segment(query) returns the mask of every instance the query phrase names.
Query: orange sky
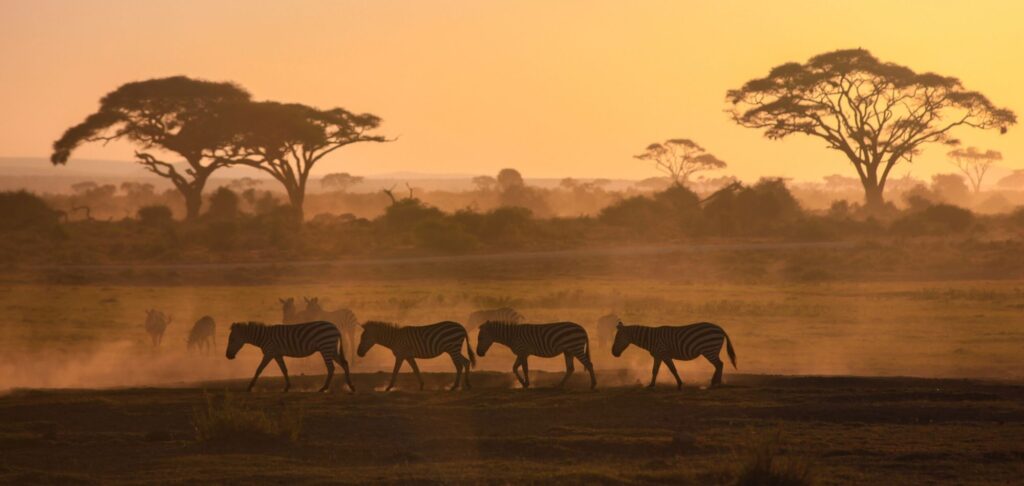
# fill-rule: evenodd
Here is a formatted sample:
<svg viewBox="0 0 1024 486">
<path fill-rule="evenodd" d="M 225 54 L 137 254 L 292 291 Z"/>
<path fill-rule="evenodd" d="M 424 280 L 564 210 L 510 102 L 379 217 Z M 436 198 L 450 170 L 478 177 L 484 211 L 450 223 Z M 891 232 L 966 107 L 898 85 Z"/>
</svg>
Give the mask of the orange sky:
<svg viewBox="0 0 1024 486">
<path fill-rule="evenodd" d="M 327 161 L 317 172 L 345 171 L 368 174 L 402 171 L 490 174 L 505 166 L 517 167 L 528 177 L 590 176 L 640 178 L 657 174 L 651 166 L 630 157 L 651 142 L 677 137 L 693 138 L 729 164 L 727 172 L 748 180 L 764 175 L 811 179 L 833 173 L 854 174 L 847 161 L 815 139 L 766 140 L 756 131 L 735 126 L 723 112 L 725 92 L 781 63 L 839 48 L 866 47 L 882 59 L 955 77 L 1024 117 L 1024 2 L 810 2 L 382 1 L 279 1 L 5 1 L 0 4 L 0 156 L 47 156 L 51 142 L 66 128 L 95 109 L 99 97 L 126 81 L 179 74 L 241 83 L 257 97 L 374 112 L 384 119 L 383 133 L 401 136 L 394 144 L 349 147 Z M 1024 127 L 1017 126 L 1004 136 L 967 129 L 956 134 L 967 143 L 1002 151 L 1006 168 L 1024 168 Z M 924 150 L 911 169 L 918 178 L 951 170 L 939 146 Z M 77 151 L 76 158 L 129 159 L 132 153 L 127 145 L 92 146 Z"/>
</svg>

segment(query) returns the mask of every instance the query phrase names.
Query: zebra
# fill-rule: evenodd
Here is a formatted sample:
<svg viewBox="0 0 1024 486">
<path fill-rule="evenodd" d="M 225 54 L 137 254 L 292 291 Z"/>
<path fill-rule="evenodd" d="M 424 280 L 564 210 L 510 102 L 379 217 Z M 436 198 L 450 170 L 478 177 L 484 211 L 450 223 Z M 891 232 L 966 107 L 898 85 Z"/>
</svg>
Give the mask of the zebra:
<svg viewBox="0 0 1024 486">
<path fill-rule="evenodd" d="M 355 339 L 356 331 L 359 326 L 359 322 L 354 313 L 349 309 L 343 308 L 332 311 L 326 311 L 320 305 L 318 297 L 308 298 L 303 297 L 306 303 L 306 308 L 300 315 L 308 320 L 321 320 L 331 322 L 337 325 L 343 334 L 349 345 L 350 355 L 355 355 Z"/>
<path fill-rule="evenodd" d="M 305 357 L 319 351 L 327 368 L 327 379 L 318 392 L 327 391 L 333 378 L 335 360 L 341 366 L 345 374 L 345 381 L 351 391 L 355 391 L 350 379 L 349 365 L 345 358 L 341 340 L 341 334 L 334 324 L 322 320 L 298 324 L 266 325 L 259 322 L 232 323 L 226 353 L 228 360 L 234 359 L 240 349 L 247 343 L 262 348 L 263 357 L 246 391 L 251 391 L 262 371 L 271 360 L 275 360 L 279 366 L 285 379 L 285 393 L 290 389 L 290 382 L 283 357 Z"/>
<path fill-rule="evenodd" d="M 278 299 L 282 306 L 282 323 L 287 324 L 293 324 L 312 321 L 315 320 L 310 313 L 305 311 L 301 312 L 297 311 L 294 298 L 290 297 L 286 299 Z"/>
<path fill-rule="evenodd" d="M 476 329 L 485 322 L 489 321 L 513 323 L 520 323 L 524 320 L 524 316 L 512 308 L 506 307 L 483 310 L 478 310 L 473 312 L 468 316 L 466 329 Z"/>
<path fill-rule="evenodd" d="M 144 326 L 145 330 L 151 337 L 153 347 L 158 347 L 162 341 L 164 333 L 167 327 L 172 322 L 172 317 L 166 315 L 161 311 L 151 309 L 146 311 L 147 316 Z"/>
<path fill-rule="evenodd" d="M 461 324 L 449 320 L 429 325 L 401 327 L 395 324 L 376 321 L 371 321 L 362 325 L 363 330 L 357 352 L 359 357 L 364 357 L 373 345 L 379 344 L 390 349 L 396 358 L 390 382 L 385 391 L 389 391 L 393 388 L 403 361 L 408 361 L 419 383 L 420 390 L 424 389 L 424 383 L 419 371 L 415 358 L 434 358 L 445 352 L 451 357 L 456 369 L 455 381 L 449 390 L 455 390 L 459 388 L 463 370 L 465 370 L 465 388 L 471 389 L 469 374 L 470 367 L 476 365 L 476 358 L 470 345 L 468 334 Z M 462 342 L 466 343 L 468 359 L 461 354 Z"/>
<path fill-rule="evenodd" d="M 571 322 L 563 322 L 544 324 L 523 324 L 493 321 L 488 321 L 480 326 L 477 350 L 478 355 L 483 357 L 495 341 L 508 346 L 517 357 L 512 370 L 517 379 L 525 389 L 529 387 L 529 369 L 527 360 L 529 356 L 552 357 L 563 354 L 565 358 L 566 372 L 558 387 L 562 387 L 574 372 L 574 358 L 579 360 L 590 374 L 591 389 L 596 388 L 596 379 L 589 353 L 589 339 L 586 330 L 578 324 Z M 518 367 L 523 368 L 523 378 L 518 373 Z"/>
<path fill-rule="evenodd" d="M 186 342 L 188 350 L 192 350 L 194 347 L 207 353 L 216 346 L 215 331 L 215 321 L 211 316 L 207 315 L 197 320 L 190 332 Z"/>
<path fill-rule="evenodd" d="M 625 325 L 619 321 L 612 351 L 613 356 L 619 357 L 628 346 L 632 344 L 649 351 L 654 359 L 651 382 L 648 388 L 654 388 L 662 361 L 667 366 L 677 381 L 677 390 L 681 390 L 683 383 L 672 360 L 693 360 L 699 356 L 703 356 L 716 368 L 710 386 L 720 385 L 724 366 L 719 356 L 724 341 L 732 365 L 736 368 L 736 357 L 731 341 L 725 331 L 718 325 L 707 322 L 703 322 L 682 326 L 666 326 L 654 327 L 635 325 Z"/>
<path fill-rule="evenodd" d="M 617 325 L 620 321 L 619 317 L 613 313 L 609 313 L 598 318 L 596 325 L 598 341 L 598 345 L 600 349 L 610 348 L 610 346 L 613 341 Z"/>
</svg>

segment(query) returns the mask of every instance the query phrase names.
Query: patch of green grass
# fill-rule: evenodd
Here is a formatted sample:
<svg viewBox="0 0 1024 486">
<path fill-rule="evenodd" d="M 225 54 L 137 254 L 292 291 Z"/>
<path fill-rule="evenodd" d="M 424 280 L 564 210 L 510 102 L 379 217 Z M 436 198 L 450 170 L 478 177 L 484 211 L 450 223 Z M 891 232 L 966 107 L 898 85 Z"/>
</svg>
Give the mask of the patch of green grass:
<svg viewBox="0 0 1024 486">
<path fill-rule="evenodd" d="M 292 442 L 298 441 L 302 426 L 303 413 L 301 409 L 287 406 L 274 415 L 264 410 L 257 409 L 229 393 L 225 393 L 218 401 L 207 394 L 205 398 L 205 407 L 195 409 L 193 415 L 193 423 L 196 433 L 196 439 L 201 442 L 230 442 L 245 443 L 269 439 L 282 439 Z"/>
</svg>

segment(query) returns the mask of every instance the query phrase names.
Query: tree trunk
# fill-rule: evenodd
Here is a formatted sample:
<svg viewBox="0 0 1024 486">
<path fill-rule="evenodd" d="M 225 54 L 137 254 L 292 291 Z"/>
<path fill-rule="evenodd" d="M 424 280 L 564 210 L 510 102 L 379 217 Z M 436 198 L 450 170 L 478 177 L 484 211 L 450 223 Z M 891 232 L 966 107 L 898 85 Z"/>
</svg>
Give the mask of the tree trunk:
<svg viewBox="0 0 1024 486">
<path fill-rule="evenodd" d="M 304 201 L 304 192 L 301 188 L 293 187 L 287 187 L 290 204 L 298 222 L 301 223 L 304 221 L 304 211 L 303 207 Z"/>
<path fill-rule="evenodd" d="M 876 184 L 868 182 L 864 182 L 865 196 L 865 207 L 869 213 L 876 214 L 882 212 L 885 207 L 885 203 L 882 188 Z"/>
<path fill-rule="evenodd" d="M 190 187 L 185 187 L 179 188 L 185 198 L 186 210 L 186 221 L 195 221 L 199 217 L 202 204 L 202 187 L 188 186 Z"/>
</svg>

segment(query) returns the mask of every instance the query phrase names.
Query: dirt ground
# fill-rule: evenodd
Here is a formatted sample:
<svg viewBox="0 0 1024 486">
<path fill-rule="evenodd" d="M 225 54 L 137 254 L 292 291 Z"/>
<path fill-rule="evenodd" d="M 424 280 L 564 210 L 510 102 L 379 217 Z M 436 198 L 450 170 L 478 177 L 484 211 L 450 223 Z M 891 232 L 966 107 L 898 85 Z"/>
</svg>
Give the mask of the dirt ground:
<svg viewBox="0 0 1024 486">
<path fill-rule="evenodd" d="M 427 390 L 417 391 L 411 375 L 402 374 L 397 392 L 381 393 L 387 373 L 356 374 L 357 394 L 342 392 L 339 380 L 331 394 L 277 391 L 282 383 L 277 376 L 264 377 L 253 394 L 243 393 L 244 381 L 219 381 L 178 387 L 93 390 L 13 390 L 0 397 L 0 483 L 79 483 L 202 482 L 231 483 L 276 482 L 529 483 L 533 482 L 718 484 L 732 482 L 762 444 L 773 443 L 780 461 L 807 469 L 816 483 L 905 484 L 952 483 L 1012 483 L 1024 475 L 1024 384 L 979 381 L 899 378 L 791 377 L 727 374 L 727 386 L 705 390 L 692 383 L 681 392 L 668 385 L 651 391 L 630 384 L 610 388 L 607 383 L 629 383 L 633 372 L 600 372 L 598 391 L 587 391 L 584 377 L 577 372 L 567 390 L 548 389 L 561 375 L 536 372 L 534 390 L 514 389 L 509 373 L 476 372 L 473 391 L 443 392 L 452 375 L 427 373 Z M 226 396 L 258 410 L 299 410 L 301 423 L 298 440 L 233 438 L 198 442 L 194 422 L 197 410 Z M 305 376 L 294 378 L 298 390 L 315 388 L 323 377 Z"/>
</svg>

